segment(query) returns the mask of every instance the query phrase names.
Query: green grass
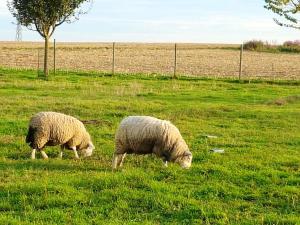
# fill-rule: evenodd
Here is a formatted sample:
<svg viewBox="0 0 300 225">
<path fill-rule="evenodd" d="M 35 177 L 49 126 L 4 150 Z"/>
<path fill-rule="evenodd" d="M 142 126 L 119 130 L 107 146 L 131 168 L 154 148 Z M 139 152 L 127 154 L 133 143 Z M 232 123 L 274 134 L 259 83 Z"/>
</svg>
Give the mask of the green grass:
<svg viewBox="0 0 300 225">
<path fill-rule="evenodd" d="M 219 80 L 183 78 L 173 80 L 163 76 L 123 75 L 112 77 L 104 74 L 72 73 L 60 73 L 48 80 L 37 79 L 35 71 L 23 71 L 0 69 L 0 224 L 300 224 L 300 83 L 295 81 L 291 86 L 286 82 L 237 82 L 233 80 Z M 128 156 L 125 160 L 124 168 L 115 172 L 111 171 L 111 161 L 114 148 L 114 133 L 121 119 L 129 115 L 149 115 L 164 119 L 170 120 L 178 127 L 194 155 L 192 167 L 188 170 L 182 170 L 178 165 L 170 164 L 168 168 L 164 168 L 161 161 L 153 156 Z M 30 116 L 40 111 L 57 111 L 72 115 L 83 120 L 98 120 L 100 124 L 90 124 L 86 125 L 93 139 L 96 149 L 94 155 L 89 159 L 74 160 L 72 153 L 68 152 L 63 160 L 56 159 L 59 151 L 58 147 L 46 148 L 50 159 L 46 161 L 39 159 L 33 161 L 29 160 L 31 150 L 24 141 Z M 226 149 L 224 154 L 212 154 L 208 150 L 215 147 Z M 207 134 L 220 136 L 207 142 L 203 136 Z"/>
</svg>

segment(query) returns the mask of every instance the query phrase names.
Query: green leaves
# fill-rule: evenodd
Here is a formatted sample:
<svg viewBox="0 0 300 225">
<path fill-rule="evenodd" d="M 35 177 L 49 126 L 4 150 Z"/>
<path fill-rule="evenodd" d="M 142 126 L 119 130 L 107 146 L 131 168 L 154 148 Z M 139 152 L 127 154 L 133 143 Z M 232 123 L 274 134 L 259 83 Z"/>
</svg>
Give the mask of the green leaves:
<svg viewBox="0 0 300 225">
<path fill-rule="evenodd" d="M 38 31 L 42 37 L 51 37 L 56 27 L 60 25 L 65 22 L 70 22 L 77 19 L 79 15 L 85 13 L 78 8 L 85 2 L 91 2 L 91 0 L 12 0 L 8 2 L 8 6 L 10 11 L 20 24 L 29 28 L 29 29 Z"/>
<path fill-rule="evenodd" d="M 300 20 L 296 16 L 300 11 L 300 1 L 298 0 L 297 1 L 291 0 L 265 0 L 265 8 L 272 11 L 285 19 L 288 23 L 282 22 L 276 18 L 274 18 L 274 20 L 278 25 L 287 27 L 291 27 L 296 29 L 300 29 L 300 25 L 299 24 Z"/>
</svg>

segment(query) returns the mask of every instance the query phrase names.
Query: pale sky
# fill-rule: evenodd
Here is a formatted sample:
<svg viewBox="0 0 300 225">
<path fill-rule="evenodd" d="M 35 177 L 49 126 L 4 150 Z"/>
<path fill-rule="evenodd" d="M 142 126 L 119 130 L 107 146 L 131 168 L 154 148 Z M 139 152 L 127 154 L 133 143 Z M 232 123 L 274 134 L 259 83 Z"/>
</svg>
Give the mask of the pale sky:
<svg viewBox="0 0 300 225">
<path fill-rule="evenodd" d="M 300 30 L 285 28 L 276 25 L 272 19 L 275 15 L 263 8 L 264 0 L 228 0 L 224 1 L 220 0 L 94 0 L 92 7 L 88 14 L 81 16 L 79 20 L 71 24 L 64 24 L 57 28 L 53 36 L 57 41 L 96 42 L 110 42 L 114 41 L 131 42 L 180 42 L 213 43 L 241 43 L 245 41 L 254 39 L 278 43 L 288 40 L 293 40 L 300 39 Z M 15 21 L 8 10 L 6 0 L 0 0 L 0 41 L 11 41 L 15 40 L 16 26 L 11 22 Z M 38 33 L 23 28 L 22 36 L 24 41 L 38 41 L 42 40 Z"/>
</svg>

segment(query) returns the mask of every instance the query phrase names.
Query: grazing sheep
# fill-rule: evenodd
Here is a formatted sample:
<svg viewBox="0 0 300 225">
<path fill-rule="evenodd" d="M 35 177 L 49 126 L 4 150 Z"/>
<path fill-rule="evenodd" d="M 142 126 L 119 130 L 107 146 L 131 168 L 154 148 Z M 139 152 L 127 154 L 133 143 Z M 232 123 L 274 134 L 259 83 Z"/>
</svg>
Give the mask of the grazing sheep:
<svg viewBox="0 0 300 225">
<path fill-rule="evenodd" d="M 82 122 L 75 118 L 61 113 L 53 112 L 39 112 L 32 117 L 29 124 L 29 128 L 28 133 L 26 137 L 26 143 L 28 143 L 32 149 L 31 158 L 35 159 L 36 150 L 40 151 L 44 159 L 48 158 L 47 154 L 42 150 L 46 146 L 53 146 L 60 145 L 61 149 L 59 157 L 62 158 L 64 148 L 66 148 L 74 151 L 75 158 L 79 158 L 77 150 L 80 150 L 83 154 L 83 156 L 91 156 L 94 149 L 95 148 L 92 142 L 89 134 L 86 130 Z"/>
<path fill-rule="evenodd" d="M 133 153 L 138 154 L 149 154 L 153 153 L 162 159 L 166 167 L 168 162 L 174 162 L 179 163 L 182 168 L 189 168 L 191 165 L 192 155 L 186 143 L 182 137 L 179 131 L 171 122 L 147 116 L 130 116 L 122 120 L 115 136 L 115 151 L 113 159 L 113 170 L 119 166 L 121 167 L 127 152 L 129 154 Z"/>
</svg>

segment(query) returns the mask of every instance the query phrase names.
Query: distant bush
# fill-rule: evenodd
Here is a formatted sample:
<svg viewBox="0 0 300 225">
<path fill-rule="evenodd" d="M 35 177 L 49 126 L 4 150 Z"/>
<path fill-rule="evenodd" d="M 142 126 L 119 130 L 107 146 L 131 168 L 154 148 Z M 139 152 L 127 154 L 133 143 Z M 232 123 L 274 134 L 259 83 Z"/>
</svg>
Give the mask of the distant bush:
<svg viewBox="0 0 300 225">
<path fill-rule="evenodd" d="M 250 41 L 249 41 L 245 43 L 244 44 L 244 49 L 246 50 L 257 51 L 261 51 L 265 49 L 265 47 L 266 47 L 264 42 L 259 40 L 252 40 Z"/>
<path fill-rule="evenodd" d="M 278 50 L 282 52 L 295 53 L 300 53 L 300 40 L 297 40 L 293 41 L 288 41 L 284 42 L 284 44 L 283 45 L 278 47 L 280 49 Z"/>
<path fill-rule="evenodd" d="M 300 53 L 300 40 L 291 41 L 287 41 L 282 44 L 284 45 L 272 45 L 267 42 L 265 42 L 258 40 L 253 40 L 244 43 L 244 50 L 257 51 L 270 52 L 274 53 L 278 52 L 295 53 Z"/>
<path fill-rule="evenodd" d="M 296 47 L 294 46 L 299 47 L 300 47 L 300 40 L 297 40 L 293 41 L 288 41 L 284 42 L 283 46 L 290 47 Z"/>
</svg>

